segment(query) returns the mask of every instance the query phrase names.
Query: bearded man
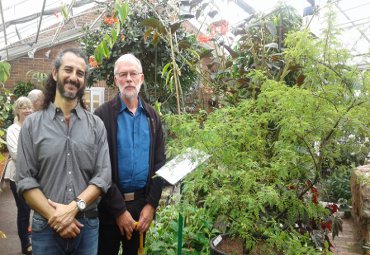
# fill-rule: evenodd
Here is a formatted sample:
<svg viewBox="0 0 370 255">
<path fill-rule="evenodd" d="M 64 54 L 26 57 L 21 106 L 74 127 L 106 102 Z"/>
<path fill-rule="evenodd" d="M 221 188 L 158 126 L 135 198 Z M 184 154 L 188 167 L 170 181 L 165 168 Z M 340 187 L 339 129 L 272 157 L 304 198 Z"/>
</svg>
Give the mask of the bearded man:
<svg viewBox="0 0 370 255">
<path fill-rule="evenodd" d="M 157 170 L 164 165 L 166 159 L 163 132 L 160 118 L 156 111 L 139 96 L 140 89 L 144 81 L 144 76 L 141 61 L 131 54 L 124 54 L 116 60 L 114 70 L 114 81 L 120 92 L 113 99 L 99 107 L 95 112 L 103 121 L 108 133 L 108 140 L 112 169 L 112 186 L 104 196 L 99 206 L 100 217 L 99 242 L 98 255 L 117 255 L 121 246 L 124 255 L 137 255 L 140 242 L 140 233 L 144 236 L 148 230 L 153 219 L 161 196 L 162 188 L 162 178 L 153 178 Z"/>
<path fill-rule="evenodd" d="M 42 111 L 37 112 L 27 117 L 20 133 L 18 145 L 18 153 L 16 179 L 18 192 L 34 211 L 32 222 L 32 243 L 33 253 L 38 255 L 55 254 L 70 254 L 89 255 L 97 253 L 99 221 L 97 207 L 99 197 L 109 189 L 111 182 L 111 169 L 106 131 L 103 122 L 97 117 L 85 109 L 83 97 L 88 71 L 87 59 L 80 49 L 70 48 L 62 51 L 56 58 L 44 92 L 45 97 Z"/>
</svg>

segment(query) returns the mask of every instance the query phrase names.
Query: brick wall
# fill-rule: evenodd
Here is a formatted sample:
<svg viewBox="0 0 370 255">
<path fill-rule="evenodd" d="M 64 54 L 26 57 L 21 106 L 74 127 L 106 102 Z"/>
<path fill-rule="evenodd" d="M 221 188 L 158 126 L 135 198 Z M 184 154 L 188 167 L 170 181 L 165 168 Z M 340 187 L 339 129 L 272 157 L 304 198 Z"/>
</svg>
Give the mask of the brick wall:
<svg viewBox="0 0 370 255">
<path fill-rule="evenodd" d="M 63 44 L 40 50 L 36 52 L 33 59 L 26 56 L 10 61 L 9 62 L 11 65 L 11 70 L 9 78 L 5 83 L 5 87 L 10 89 L 14 87 L 15 83 L 19 81 L 30 81 L 31 77 L 27 76 L 27 72 L 32 71 L 47 73 L 51 73 L 52 66 L 52 62 L 60 50 L 64 48 L 73 47 L 79 45 L 77 41 L 74 41 Z M 49 50 L 51 50 L 49 58 L 45 58 L 45 53 Z"/>
</svg>

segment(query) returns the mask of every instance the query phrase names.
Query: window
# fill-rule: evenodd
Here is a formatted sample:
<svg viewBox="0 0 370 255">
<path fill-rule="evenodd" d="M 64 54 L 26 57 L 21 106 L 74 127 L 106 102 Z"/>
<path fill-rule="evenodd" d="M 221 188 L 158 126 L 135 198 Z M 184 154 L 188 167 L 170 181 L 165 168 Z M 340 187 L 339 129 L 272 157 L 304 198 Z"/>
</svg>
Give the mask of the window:
<svg viewBox="0 0 370 255">
<path fill-rule="evenodd" d="M 90 112 L 94 112 L 96 108 L 97 108 L 102 104 L 104 103 L 104 94 L 105 88 L 99 87 L 91 87 L 85 89 L 85 93 L 83 98 L 87 108 Z"/>
</svg>

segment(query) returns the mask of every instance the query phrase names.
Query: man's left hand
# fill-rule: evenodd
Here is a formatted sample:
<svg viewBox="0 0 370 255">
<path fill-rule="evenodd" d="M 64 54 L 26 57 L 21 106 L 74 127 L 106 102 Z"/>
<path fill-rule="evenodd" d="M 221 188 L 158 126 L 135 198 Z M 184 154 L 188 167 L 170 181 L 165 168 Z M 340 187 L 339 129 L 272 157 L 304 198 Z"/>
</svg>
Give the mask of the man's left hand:
<svg viewBox="0 0 370 255">
<path fill-rule="evenodd" d="M 140 216 L 136 230 L 140 232 L 140 233 L 144 233 L 147 232 L 153 219 L 155 211 L 154 207 L 149 204 L 146 204 L 142 210 L 140 214 Z"/>
<path fill-rule="evenodd" d="M 78 211 L 77 207 L 72 204 L 66 205 L 54 202 L 49 199 L 48 200 L 49 204 L 53 207 L 55 208 L 55 212 L 53 216 L 48 219 L 48 222 L 49 226 L 58 232 L 62 231 L 73 222 Z"/>
</svg>

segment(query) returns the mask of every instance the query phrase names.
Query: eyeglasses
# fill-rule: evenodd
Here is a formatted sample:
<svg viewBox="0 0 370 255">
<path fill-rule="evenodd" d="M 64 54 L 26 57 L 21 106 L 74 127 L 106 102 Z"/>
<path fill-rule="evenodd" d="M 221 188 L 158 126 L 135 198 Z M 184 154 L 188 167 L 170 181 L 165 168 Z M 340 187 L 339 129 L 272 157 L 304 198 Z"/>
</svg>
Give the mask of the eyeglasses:
<svg viewBox="0 0 370 255">
<path fill-rule="evenodd" d="M 33 110 L 33 107 L 28 107 L 27 106 L 19 108 L 19 110 Z"/>
<path fill-rule="evenodd" d="M 136 79 L 140 75 L 143 73 L 133 72 L 121 72 L 116 74 L 119 78 L 124 79 L 126 79 L 128 76 L 129 74 L 131 78 Z"/>
</svg>

